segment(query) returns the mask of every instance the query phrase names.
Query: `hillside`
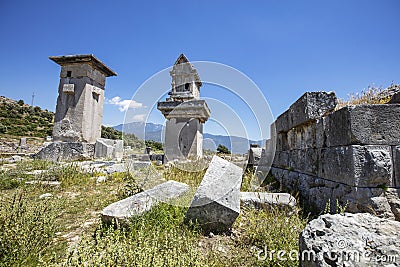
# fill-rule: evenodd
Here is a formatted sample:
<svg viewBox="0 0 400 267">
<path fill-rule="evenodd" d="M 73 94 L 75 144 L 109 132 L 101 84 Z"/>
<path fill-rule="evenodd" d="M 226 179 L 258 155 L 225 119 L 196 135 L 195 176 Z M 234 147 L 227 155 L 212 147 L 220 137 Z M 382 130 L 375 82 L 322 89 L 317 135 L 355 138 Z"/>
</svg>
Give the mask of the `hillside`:
<svg viewBox="0 0 400 267">
<path fill-rule="evenodd" d="M 24 103 L 23 100 L 16 101 L 0 95 L 0 134 L 5 134 L 13 136 L 21 136 L 44 137 L 52 134 L 52 130 L 54 118 L 54 113 L 47 110 L 43 110 L 37 106 L 34 107 Z"/>
<path fill-rule="evenodd" d="M 21 136 L 32 137 L 39 137 L 43 138 L 52 135 L 54 120 L 54 113 L 50 111 L 41 109 L 38 105 L 34 107 L 24 103 L 23 100 L 15 101 L 4 96 L 0 96 L 0 133 L 8 137 L 17 137 Z M 101 136 L 104 138 L 113 139 L 122 139 L 122 132 L 110 127 L 102 126 Z M 138 139 L 133 135 L 129 135 L 127 138 L 132 142 Z"/>
</svg>

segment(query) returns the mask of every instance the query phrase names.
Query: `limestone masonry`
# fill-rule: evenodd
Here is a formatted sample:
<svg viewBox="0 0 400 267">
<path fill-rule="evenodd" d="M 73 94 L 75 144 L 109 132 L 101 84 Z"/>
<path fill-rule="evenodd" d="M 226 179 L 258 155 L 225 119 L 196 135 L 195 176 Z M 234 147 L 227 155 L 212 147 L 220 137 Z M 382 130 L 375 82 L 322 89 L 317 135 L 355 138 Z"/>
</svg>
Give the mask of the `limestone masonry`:
<svg viewBox="0 0 400 267">
<path fill-rule="evenodd" d="M 118 75 L 105 65 L 93 55 L 69 55 L 67 56 L 54 56 L 49 58 L 61 66 L 60 79 L 53 132 L 53 137 L 54 141 L 79 142 L 95 143 L 97 138 L 101 138 L 101 128 L 103 112 L 104 96 L 104 92 L 106 77 Z"/>
<path fill-rule="evenodd" d="M 176 159 L 184 159 L 188 157 L 198 158 L 202 157 L 203 125 L 210 116 L 210 111 L 205 101 L 200 99 L 200 88 L 202 85 L 200 78 L 195 68 L 193 67 L 185 56 L 181 54 L 176 61 L 170 74 L 172 78 L 172 89 L 169 93 L 170 97 L 165 100 L 167 101 L 158 102 L 158 108 L 163 114 L 167 120 L 166 125 L 164 150 L 166 162 Z"/>
<path fill-rule="evenodd" d="M 276 137 L 276 152 L 271 172 L 286 189 L 298 191 L 303 201 L 315 205 L 319 210 L 323 210 L 328 202 L 333 212 L 336 208 L 336 201 L 342 206 L 347 206 L 347 212 L 368 212 L 383 217 L 400 220 L 400 104 L 368 104 L 345 107 L 335 111 L 337 100 L 334 93 L 318 92 L 306 93 L 275 121 L 271 128 Z"/>
</svg>

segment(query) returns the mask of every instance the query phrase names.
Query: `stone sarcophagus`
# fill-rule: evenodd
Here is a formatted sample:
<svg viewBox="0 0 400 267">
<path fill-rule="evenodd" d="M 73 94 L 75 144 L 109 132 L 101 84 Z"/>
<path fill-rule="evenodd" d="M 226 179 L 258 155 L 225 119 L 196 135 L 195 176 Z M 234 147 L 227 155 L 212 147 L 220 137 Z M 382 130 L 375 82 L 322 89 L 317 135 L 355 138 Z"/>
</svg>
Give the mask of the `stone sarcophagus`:
<svg viewBox="0 0 400 267">
<path fill-rule="evenodd" d="M 205 100 L 201 100 L 199 90 L 202 84 L 195 68 L 190 63 L 182 53 L 175 63 L 170 74 L 172 78 L 172 89 L 169 93 L 170 97 L 163 101 L 159 102 L 157 107 L 163 114 L 167 120 L 166 124 L 164 149 L 165 157 L 165 161 L 170 161 L 176 159 L 182 159 L 190 157 L 198 158 L 202 156 L 203 125 L 210 116 L 210 111 Z"/>
<path fill-rule="evenodd" d="M 49 58 L 61 66 L 60 79 L 53 132 L 53 139 L 54 141 L 95 143 L 97 138 L 101 137 L 101 127 L 103 112 L 104 96 L 104 92 L 106 77 L 113 76 L 117 74 L 93 55 L 89 55 L 79 55 L 53 56 Z"/>
</svg>

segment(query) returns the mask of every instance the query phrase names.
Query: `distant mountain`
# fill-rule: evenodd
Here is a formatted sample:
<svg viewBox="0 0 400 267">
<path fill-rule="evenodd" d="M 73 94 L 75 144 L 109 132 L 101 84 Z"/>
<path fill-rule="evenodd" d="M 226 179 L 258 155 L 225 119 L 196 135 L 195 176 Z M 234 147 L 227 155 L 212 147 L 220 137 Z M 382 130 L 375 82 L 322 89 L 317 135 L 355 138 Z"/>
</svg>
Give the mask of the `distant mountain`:
<svg viewBox="0 0 400 267">
<path fill-rule="evenodd" d="M 153 140 L 159 142 L 161 142 L 162 138 L 162 131 L 164 126 L 160 124 L 149 123 L 139 122 L 131 122 L 133 123 L 122 124 L 112 127 L 115 129 L 125 133 L 131 134 L 135 134 L 138 138 L 143 139 L 144 139 L 144 133 L 146 136 L 145 140 Z"/>
<path fill-rule="evenodd" d="M 203 140 L 205 140 L 203 143 L 203 148 L 206 149 L 214 149 L 220 144 L 226 146 L 233 153 L 238 154 L 242 154 L 247 153 L 248 150 L 250 146 L 250 144 L 255 143 L 259 144 L 261 147 L 263 142 L 259 141 L 249 140 L 243 137 L 231 136 L 215 135 L 207 133 L 203 133 Z M 213 143 L 206 140 L 210 138 L 213 142 L 214 144 L 211 144 Z M 213 147 L 215 143 L 215 148 Z"/>
<path fill-rule="evenodd" d="M 225 146 L 235 154 L 243 154 L 247 152 L 251 143 L 258 143 L 261 147 L 264 141 L 259 141 L 249 140 L 243 137 L 231 136 L 215 135 L 207 133 L 204 133 L 203 138 L 203 149 L 215 150 L 218 146 L 220 144 Z M 125 133 L 132 133 L 136 135 L 139 139 L 144 139 L 144 135 L 143 130 L 145 127 L 145 134 L 146 140 L 153 140 L 158 142 L 162 141 L 163 130 L 164 126 L 160 124 L 148 123 L 144 124 L 144 122 L 134 122 L 123 125 L 122 124 L 112 127 L 115 129 L 121 131 Z"/>
</svg>

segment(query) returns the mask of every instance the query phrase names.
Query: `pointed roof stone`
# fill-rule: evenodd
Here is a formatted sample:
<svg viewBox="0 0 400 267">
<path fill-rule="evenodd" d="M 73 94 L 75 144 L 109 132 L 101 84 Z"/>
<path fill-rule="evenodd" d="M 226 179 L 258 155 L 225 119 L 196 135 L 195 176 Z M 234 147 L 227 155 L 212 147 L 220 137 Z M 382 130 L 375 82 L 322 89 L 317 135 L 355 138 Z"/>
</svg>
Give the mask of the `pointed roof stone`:
<svg viewBox="0 0 400 267">
<path fill-rule="evenodd" d="M 186 56 L 182 53 L 181 55 L 180 53 L 180 55 L 176 61 L 174 65 L 176 65 L 184 63 L 188 63 L 189 61 Z"/>
</svg>

